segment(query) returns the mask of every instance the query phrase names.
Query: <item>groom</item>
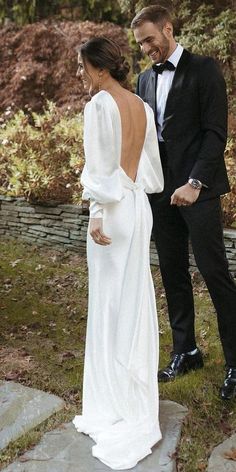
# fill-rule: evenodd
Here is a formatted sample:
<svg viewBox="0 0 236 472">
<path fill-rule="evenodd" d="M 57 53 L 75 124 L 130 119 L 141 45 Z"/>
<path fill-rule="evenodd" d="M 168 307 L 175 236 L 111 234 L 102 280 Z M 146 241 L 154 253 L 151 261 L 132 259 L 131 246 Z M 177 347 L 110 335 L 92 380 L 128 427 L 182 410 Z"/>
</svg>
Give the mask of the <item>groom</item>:
<svg viewBox="0 0 236 472">
<path fill-rule="evenodd" d="M 173 337 L 173 356 L 168 366 L 159 372 L 159 381 L 171 381 L 179 375 L 203 367 L 202 355 L 196 344 L 194 329 L 194 304 L 188 258 L 188 240 L 190 236 L 196 262 L 209 290 L 217 315 L 219 332 L 226 362 L 226 378 L 220 390 L 221 399 L 236 398 L 236 287 L 229 272 L 224 246 L 221 219 L 220 195 L 230 191 L 224 160 L 224 151 L 227 133 L 227 103 L 224 78 L 213 58 L 194 55 L 175 42 L 172 21 L 168 10 L 158 5 L 152 5 L 141 10 L 134 18 L 131 25 L 135 38 L 143 53 L 149 56 L 153 64 L 151 68 L 140 74 L 137 86 L 137 94 L 152 107 L 155 115 L 161 157 L 165 181 L 164 192 L 151 196 L 151 203 L 154 221 L 154 235 L 159 257 L 161 273 L 166 294 Z"/>
</svg>

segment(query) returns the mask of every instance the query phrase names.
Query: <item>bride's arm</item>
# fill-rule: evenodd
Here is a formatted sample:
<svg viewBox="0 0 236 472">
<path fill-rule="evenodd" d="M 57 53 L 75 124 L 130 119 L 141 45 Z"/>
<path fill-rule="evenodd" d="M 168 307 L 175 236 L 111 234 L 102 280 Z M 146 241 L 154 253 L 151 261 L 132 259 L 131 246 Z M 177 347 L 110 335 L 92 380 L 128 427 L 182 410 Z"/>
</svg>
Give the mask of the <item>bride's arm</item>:
<svg viewBox="0 0 236 472">
<path fill-rule="evenodd" d="M 84 139 L 85 165 L 81 177 L 81 182 L 84 188 L 82 199 L 88 199 L 91 201 L 96 202 L 102 206 L 108 203 L 119 202 L 123 197 L 123 188 L 120 180 L 119 159 L 119 154 L 120 150 L 115 147 L 114 133 L 112 119 L 112 112 L 110 108 L 110 103 L 106 101 L 106 95 L 98 97 L 95 95 L 91 101 L 86 105 L 84 119 Z"/>
<path fill-rule="evenodd" d="M 114 142 L 114 134 L 112 122 L 112 112 L 110 108 L 110 103 L 106 103 L 107 96 L 99 94 L 101 96 L 94 96 L 92 100 L 85 106 L 84 123 L 84 137 L 85 165 L 81 177 L 81 182 L 84 188 L 82 198 L 90 201 L 90 233 L 95 242 L 102 244 L 108 244 L 112 241 L 108 237 L 104 235 L 102 227 L 103 209 L 106 204 L 120 201 L 123 196 L 123 190 L 120 180 L 120 176 L 118 154 L 119 150 L 115 149 Z"/>
</svg>

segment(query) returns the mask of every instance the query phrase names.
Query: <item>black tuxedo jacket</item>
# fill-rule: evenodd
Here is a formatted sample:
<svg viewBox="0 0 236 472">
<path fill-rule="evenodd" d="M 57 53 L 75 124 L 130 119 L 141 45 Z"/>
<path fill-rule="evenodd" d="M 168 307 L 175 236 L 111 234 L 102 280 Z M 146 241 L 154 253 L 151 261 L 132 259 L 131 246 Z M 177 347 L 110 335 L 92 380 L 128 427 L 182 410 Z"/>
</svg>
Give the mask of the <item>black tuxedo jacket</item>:
<svg viewBox="0 0 236 472">
<path fill-rule="evenodd" d="M 168 96 L 165 110 L 162 135 L 165 142 L 168 160 L 163 165 L 167 165 L 169 172 L 169 176 L 167 184 L 170 192 L 187 182 L 189 177 L 196 178 L 208 187 L 201 190 L 199 199 L 206 199 L 221 195 L 230 191 L 224 159 L 224 152 L 227 136 L 227 102 L 225 81 L 215 61 L 211 58 L 196 55 L 184 50 L 177 66 L 170 91 Z M 138 75 L 137 94 L 152 107 L 156 118 L 156 83 L 157 77 L 151 68 Z"/>
</svg>

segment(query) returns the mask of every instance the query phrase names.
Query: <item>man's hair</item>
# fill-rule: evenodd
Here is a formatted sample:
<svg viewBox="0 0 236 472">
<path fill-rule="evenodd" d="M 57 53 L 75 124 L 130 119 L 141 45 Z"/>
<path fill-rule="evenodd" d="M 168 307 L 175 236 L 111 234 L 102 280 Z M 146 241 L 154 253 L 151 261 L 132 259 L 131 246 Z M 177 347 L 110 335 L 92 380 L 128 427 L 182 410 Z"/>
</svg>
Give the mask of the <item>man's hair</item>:
<svg viewBox="0 0 236 472">
<path fill-rule="evenodd" d="M 164 7 L 160 5 L 151 5 L 149 6 L 144 8 L 139 12 L 138 12 L 134 18 L 131 23 L 131 28 L 133 29 L 137 28 L 146 22 L 149 22 L 160 25 L 162 27 L 164 26 L 167 21 L 173 23 L 170 12 Z"/>
</svg>

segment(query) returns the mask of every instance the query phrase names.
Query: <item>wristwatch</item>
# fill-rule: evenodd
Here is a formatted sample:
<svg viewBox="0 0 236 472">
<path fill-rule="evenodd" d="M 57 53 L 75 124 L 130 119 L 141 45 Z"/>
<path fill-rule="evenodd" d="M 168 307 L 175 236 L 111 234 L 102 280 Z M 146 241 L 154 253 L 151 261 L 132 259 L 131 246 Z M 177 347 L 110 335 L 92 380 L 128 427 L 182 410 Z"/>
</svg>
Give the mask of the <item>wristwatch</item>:
<svg viewBox="0 0 236 472">
<path fill-rule="evenodd" d="M 198 180 L 193 178 L 190 178 L 189 177 L 188 182 L 192 188 L 199 190 L 201 190 L 202 186 L 202 185 L 201 181 Z"/>
</svg>

